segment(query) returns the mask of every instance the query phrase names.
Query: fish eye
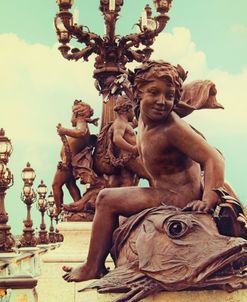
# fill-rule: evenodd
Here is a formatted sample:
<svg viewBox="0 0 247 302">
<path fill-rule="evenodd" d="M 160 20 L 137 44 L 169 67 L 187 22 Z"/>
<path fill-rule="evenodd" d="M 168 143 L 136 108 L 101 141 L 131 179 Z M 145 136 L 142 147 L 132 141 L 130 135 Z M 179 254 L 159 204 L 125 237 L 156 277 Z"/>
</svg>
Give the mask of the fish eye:
<svg viewBox="0 0 247 302">
<path fill-rule="evenodd" d="M 178 238 L 182 236 L 187 230 L 188 229 L 187 225 L 183 222 L 179 221 L 170 221 L 167 226 L 168 234 L 169 237 L 174 238 Z"/>
</svg>

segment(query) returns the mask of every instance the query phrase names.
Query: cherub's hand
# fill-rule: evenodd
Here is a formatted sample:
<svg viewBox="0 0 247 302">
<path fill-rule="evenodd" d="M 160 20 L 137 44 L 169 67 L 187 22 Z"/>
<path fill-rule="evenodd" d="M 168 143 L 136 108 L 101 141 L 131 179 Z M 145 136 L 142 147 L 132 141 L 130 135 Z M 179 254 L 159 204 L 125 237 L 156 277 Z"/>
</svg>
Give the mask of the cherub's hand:
<svg viewBox="0 0 247 302">
<path fill-rule="evenodd" d="M 59 123 L 56 128 L 57 128 L 57 131 L 58 135 L 61 135 L 59 136 L 64 135 L 66 134 L 65 131 L 66 133 L 65 127 L 64 129 L 60 123 Z"/>
<path fill-rule="evenodd" d="M 187 205 L 187 206 L 182 209 L 186 211 L 188 211 L 189 210 L 201 212 L 205 212 L 207 213 L 211 211 L 212 211 L 212 205 L 204 201 L 200 200 L 195 200 L 191 202 Z"/>
</svg>

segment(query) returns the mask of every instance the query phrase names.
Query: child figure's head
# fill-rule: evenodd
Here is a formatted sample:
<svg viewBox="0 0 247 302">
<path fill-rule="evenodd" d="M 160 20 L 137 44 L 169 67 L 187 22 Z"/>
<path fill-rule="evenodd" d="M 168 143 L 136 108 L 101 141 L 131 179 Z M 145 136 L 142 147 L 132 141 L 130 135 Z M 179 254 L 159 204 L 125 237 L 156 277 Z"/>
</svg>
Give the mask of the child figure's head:
<svg viewBox="0 0 247 302">
<path fill-rule="evenodd" d="M 167 89 L 169 95 L 172 95 L 173 103 L 177 103 L 180 99 L 181 95 L 183 82 L 186 78 L 187 74 L 181 66 L 179 65 L 176 67 L 169 63 L 162 61 L 150 61 L 143 63 L 140 67 L 135 69 L 134 88 L 134 95 L 136 103 L 136 113 L 138 113 L 140 105 L 140 101 L 142 100 L 144 91 L 146 91 L 147 85 L 150 86 L 151 83 L 159 82 L 160 84 L 163 80 L 165 86 L 169 87 L 171 90 Z M 172 99 L 170 96 L 168 98 Z"/>
</svg>

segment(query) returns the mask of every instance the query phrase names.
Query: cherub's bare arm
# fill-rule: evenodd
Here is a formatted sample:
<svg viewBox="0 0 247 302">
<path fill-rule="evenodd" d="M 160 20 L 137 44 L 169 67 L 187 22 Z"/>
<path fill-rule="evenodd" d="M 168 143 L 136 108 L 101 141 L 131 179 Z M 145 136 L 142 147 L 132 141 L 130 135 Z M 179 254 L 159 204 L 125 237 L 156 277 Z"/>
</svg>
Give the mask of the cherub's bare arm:
<svg viewBox="0 0 247 302">
<path fill-rule="evenodd" d="M 171 129 L 169 133 L 169 137 L 172 144 L 177 148 L 188 156 L 193 160 L 201 164 L 204 168 L 204 190 L 202 198 L 202 202 L 198 202 L 194 207 L 195 210 L 203 210 L 208 211 L 217 204 L 218 198 L 217 194 L 212 190 L 216 188 L 222 187 L 224 184 L 224 160 L 220 153 L 216 149 L 211 146 L 199 135 L 194 131 L 191 128 L 186 122 L 175 116 L 175 122 Z"/>
<path fill-rule="evenodd" d="M 88 129 L 87 124 L 86 122 L 82 122 L 77 124 L 76 128 L 72 129 L 62 127 L 61 124 L 58 124 L 57 127 L 57 131 L 60 136 L 62 135 L 71 136 L 69 137 L 79 138 L 84 136 L 88 133 Z"/>
<path fill-rule="evenodd" d="M 113 141 L 120 149 L 136 154 L 138 153 L 136 145 L 132 145 L 129 143 L 124 139 L 124 135 L 126 130 L 127 125 L 125 122 L 119 121 L 120 122 L 115 121 L 113 127 Z"/>
</svg>

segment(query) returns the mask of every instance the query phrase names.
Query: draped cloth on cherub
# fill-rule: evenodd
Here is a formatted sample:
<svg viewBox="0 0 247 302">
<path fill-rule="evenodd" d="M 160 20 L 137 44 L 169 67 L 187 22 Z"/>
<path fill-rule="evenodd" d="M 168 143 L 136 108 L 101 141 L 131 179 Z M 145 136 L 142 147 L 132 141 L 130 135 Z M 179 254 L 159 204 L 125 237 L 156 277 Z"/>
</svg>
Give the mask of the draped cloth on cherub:
<svg viewBox="0 0 247 302">
<path fill-rule="evenodd" d="M 93 161 L 92 156 L 93 146 L 87 146 L 80 152 L 73 157 L 71 161 L 72 168 L 74 177 L 77 179 L 80 179 L 81 184 L 86 184 L 88 183 L 93 184 L 96 179 L 96 175 L 92 168 L 92 165 Z"/>
<path fill-rule="evenodd" d="M 204 109 L 219 109 L 217 108 L 225 109 L 221 104 L 217 102 L 216 97 L 217 90 L 214 83 L 208 80 L 198 80 L 185 85 L 183 85 L 183 89 L 181 97 L 179 102 L 175 105 L 173 110 L 181 117 L 187 116 L 195 110 Z"/>
</svg>

